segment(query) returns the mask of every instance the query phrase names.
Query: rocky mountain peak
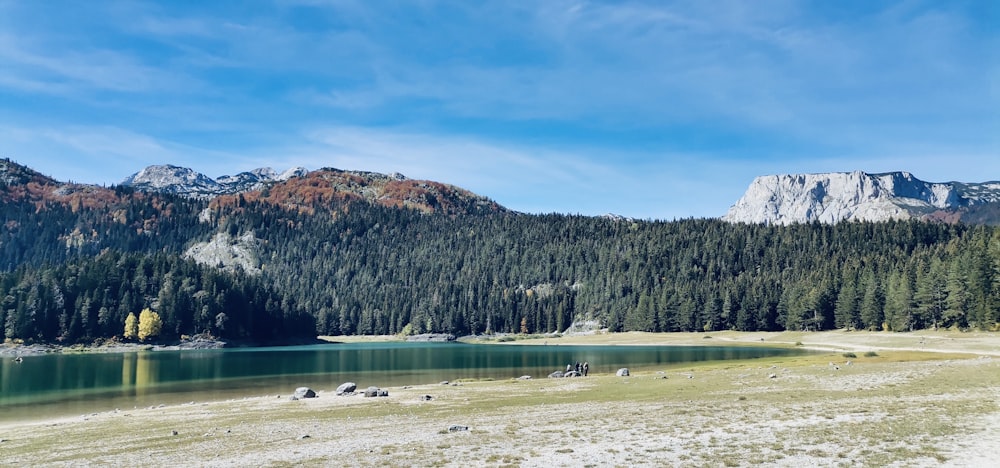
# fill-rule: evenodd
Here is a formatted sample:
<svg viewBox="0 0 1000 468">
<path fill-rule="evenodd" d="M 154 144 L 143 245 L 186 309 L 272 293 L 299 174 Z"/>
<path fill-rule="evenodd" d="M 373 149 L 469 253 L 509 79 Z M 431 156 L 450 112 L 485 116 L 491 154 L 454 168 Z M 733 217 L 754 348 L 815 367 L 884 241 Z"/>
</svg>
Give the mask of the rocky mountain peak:
<svg viewBox="0 0 1000 468">
<path fill-rule="evenodd" d="M 197 196 L 213 195 L 222 191 L 222 185 L 208 177 L 191 169 L 167 164 L 168 165 L 152 165 L 143 169 L 122 181 L 121 185 L 133 187 L 140 190 Z"/>
<path fill-rule="evenodd" d="M 287 170 L 280 174 L 270 167 L 260 168 L 232 175 L 224 175 L 214 179 L 191 169 L 167 164 L 169 165 L 153 165 L 145 168 L 122 181 L 121 185 L 130 186 L 140 190 L 177 194 L 194 197 L 207 198 L 220 195 L 240 193 L 260 189 L 269 184 L 305 175 L 309 172 L 304 168 L 298 167 Z"/>
<path fill-rule="evenodd" d="M 1000 202 L 1000 182 L 968 184 L 955 182 L 939 183 L 925 182 L 906 172 L 895 172 L 876 174 L 855 171 L 843 173 L 769 175 L 758 177 L 752 182 L 743 197 L 733 205 L 722 219 L 731 222 L 782 224 L 814 222 L 833 223 L 844 221 L 883 221 L 893 219 L 942 219 L 954 221 Z"/>
<path fill-rule="evenodd" d="M 300 166 L 291 168 L 290 168 L 275 177 L 276 180 L 281 181 L 286 181 L 292 178 L 297 177 L 304 177 L 310 172 L 305 168 Z"/>
</svg>

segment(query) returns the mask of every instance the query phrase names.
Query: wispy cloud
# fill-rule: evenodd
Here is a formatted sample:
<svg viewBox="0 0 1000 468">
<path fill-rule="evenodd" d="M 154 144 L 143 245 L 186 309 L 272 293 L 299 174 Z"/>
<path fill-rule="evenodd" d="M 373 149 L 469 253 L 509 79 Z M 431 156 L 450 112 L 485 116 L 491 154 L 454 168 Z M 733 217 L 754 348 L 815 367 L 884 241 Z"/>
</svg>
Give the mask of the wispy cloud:
<svg viewBox="0 0 1000 468">
<path fill-rule="evenodd" d="M 926 178 L 982 178 L 970 166 L 998 172 L 1000 39 L 982 3 L 915 0 L 902 2 L 692 1 L 406 2 L 391 6 L 353 0 L 274 0 L 248 8 L 228 4 L 130 3 L 71 5 L 57 14 L 31 2 L 0 2 L 0 122 L 6 122 L 7 152 L 104 158 L 116 174 L 134 171 L 139 164 L 192 161 L 191 167 L 211 175 L 269 165 L 339 166 L 349 169 L 388 171 L 464 185 L 525 211 L 643 212 L 653 216 L 720 215 L 754 176 L 766 173 L 902 169 Z M 718 188 L 733 183 L 735 195 Z"/>
<path fill-rule="evenodd" d="M 410 132 L 404 130 L 343 127 L 310 130 L 303 145 L 271 152 L 283 155 L 270 160 L 284 161 L 283 166 L 303 165 L 311 168 L 328 167 L 369 170 L 386 173 L 399 172 L 411 178 L 445 181 L 488 196 L 513 209 L 528 212 L 562 212 L 595 215 L 614 213 L 638 217 L 673 218 L 694 216 L 707 210 L 722 212 L 743 189 L 737 180 L 734 185 L 725 171 L 716 172 L 713 176 L 724 180 L 735 189 L 693 192 L 694 181 L 710 174 L 698 174 L 693 170 L 680 171 L 676 169 L 697 162 L 699 154 L 658 154 L 658 161 L 637 166 L 624 160 L 636 158 L 631 154 L 619 154 L 580 147 L 550 147 L 528 146 L 473 138 Z"/>
<path fill-rule="evenodd" d="M 171 163 L 196 168 L 206 161 L 215 161 L 219 164 L 232 163 L 237 157 L 231 154 L 160 139 L 122 128 L 109 126 L 27 127 L 12 125 L 0 125 L 0 141 L 4 141 L 5 155 L 61 180 L 99 184 L 114 184 L 147 165 Z"/>
<path fill-rule="evenodd" d="M 0 63 L 5 63 L 7 83 L 22 83 L 25 89 L 64 90 L 71 85 L 76 92 L 87 89 L 108 90 L 120 92 L 146 92 L 174 89 L 190 84 L 183 77 L 170 74 L 156 68 L 138 62 L 131 56 L 110 50 L 46 50 L 24 37 L 15 38 L 8 34 L 0 34 Z"/>
</svg>

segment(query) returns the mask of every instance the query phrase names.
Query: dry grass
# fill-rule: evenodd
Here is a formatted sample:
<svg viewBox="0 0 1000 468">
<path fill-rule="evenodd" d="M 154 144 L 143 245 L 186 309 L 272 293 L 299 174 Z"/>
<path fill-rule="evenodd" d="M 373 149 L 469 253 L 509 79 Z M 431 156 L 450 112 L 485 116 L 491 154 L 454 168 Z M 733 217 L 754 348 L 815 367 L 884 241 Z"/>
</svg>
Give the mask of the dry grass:
<svg viewBox="0 0 1000 468">
<path fill-rule="evenodd" d="M 599 375 L 586 378 L 489 381 L 390 389 L 389 398 L 338 397 L 323 391 L 317 399 L 293 401 L 275 396 L 110 413 L 58 420 L 9 423 L 0 426 L 0 466 L 63 465 L 323 466 L 344 463 L 359 466 L 743 466 L 756 464 L 794 466 L 976 465 L 1000 450 L 1000 359 L 965 353 L 994 340 L 987 352 L 1000 350 L 1000 336 L 978 336 L 966 350 L 959 345 L 916 352 L 908 341 L 886 345 L 879 334 L 869 334 L 869 342 L 835 343 L 831 337 L 819 343 L 832 349 L 879 350 L 875 357 L 860 356 L 847 365 L 840 352 L 737 362 L 718 362 L 637 373 L 627 378 Z M 561 338 L 561 343 L 651 343 L 760 342 L 759 337 L 726 333 L 705 340 L 702 334 L 664 336 L 635 334 Z M 810 345 L 815 335 L 783 337 Z M 467 431 L 448 431 L 450 425 L 469 426 Z"/>
</svg>

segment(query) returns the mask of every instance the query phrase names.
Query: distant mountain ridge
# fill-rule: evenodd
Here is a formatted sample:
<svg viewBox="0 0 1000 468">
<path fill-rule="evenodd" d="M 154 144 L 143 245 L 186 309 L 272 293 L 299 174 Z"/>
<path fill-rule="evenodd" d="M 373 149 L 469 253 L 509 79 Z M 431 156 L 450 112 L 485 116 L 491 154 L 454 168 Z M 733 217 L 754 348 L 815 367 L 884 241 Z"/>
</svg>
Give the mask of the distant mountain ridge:
<svg viewBox="0 0 1000 468">
<path fill-rule="evenodd" d="M 177 194 L 187 196 L 209 198 L 220 195 L 231 194 L 260 189 L 270 183 L 284 181 L 294 177 L 301 177 L 308 173 L 307 169 L 300 167 L 291 168 L 280 174 L 271 168 L 267 167 L 239 173 L 233 176 L 227 175 L 214 179 L 188 168 L 168 164 L 149 166 L 123 180 L 121 185 L 135 188 L 139 190 Z"/>
<path fill-rule="evenodd" d="M 254 190 L 238 194 L 245 200 L 264 202 L 301 211 L 311 211 L 315 206 L 347 201 L 364 201 L 371 204 L 394 208 L 414 209 L 426 213 L 436 212 L 450 215 L 473 214 L 486 214 L 508 210 L 492 200 L 456 186 L 432 181 L 410 179 L 399 173 L 385 174 L 363 171 L 352 171 L 333 168 L 323 168 L 270 186 L 265 190 Z M 215 207 L 237 203 L 236 194 L 217 196 L 211 204 Z"/>
<path fill-rule="evenodd" d="M 334 209 L 345 202 L 362 202 L 386 207 L 411 209 L 426 213 L 465 215 L 510 212 L 506 208 L 491 199 L 453 185 L 432 181 L 410 179 L 399 173 L 387 174 L 326 168 L 311 172 L 299 166 L 279 173 L 270 168 L 261 168 L 215 179 L 188 168 L 167 164 L 149 166 L 126 178 L 119 186 L 134 189 L 136 195 L 154 196 L 166 194 L 207 201 L 215 211 L 225 206 L 237 206 L 243 201 L 259 201 L 284 208 L 307 212 Z M 123 204 L 129 193 L 110 187 L 58 181 L 8 159 L 0 159 L 0 201 L 32 201 L 42 209 L 51 202 L 69 206 L 95 207 Z"/>
<path fill-rule="evenodd" d="M 767 175 L 756 178 L 741 198 L 721 217 L 725 221 L 739 223 L 786 224 L 811 222 L 834 223 L 845 221 L 877 221 L 917 219 L 984 224 L 1000 224 L 1000 182 L 968 183 L 957 182 L 935 183 L 922 181 L 906 171 L 872 174 L 859 171 L 841 173 Z"/>
<path fill-rule="evenodd" d="M 926 220 L 953 223 L 1000 225 L 1000 181 L 976 183 L 954 182 L 937 183 L 920 180 L 907 172 L 871 173 L 855 172 L 768 175 L 756 177 L 742 197 L 720 219 L 732 223 L 787 224 L 819 222 L 831 224 L 846 221 Z M 311 172 L 299 166 L 280 173 L 265 167 L 214 179 L 188 168 L 166 164 L 149 166 L 125 179 L 121 184 L 143 193 L 164 193 L 211 201 L 215 208 L 238 205 L 242 200 L 259 201 L 296 210 L 310 212 L 329 203 L 360 201 L 387 207 L 414 209 L 426 213 L 437 212 L 451 215 L 496 213 L 509 211 L 494 201 L 456 186 L 432 181 L 410 179 L 402 175 L 326 168 Z M 41 207 L 49 201 L 88 207 L 114 205 L 121 202 L 121 192 L 92 185 L 60 182 L 6 159 L 0 159 L 0 198 L 7 200 L 34 200 Z M 609 213 L 609 219 L 627 219 Z"/>
<path fill-rule="evenodd" d="M 317 205 L 337 201 L 364 201 L 382 206 L 415 209 L 426 213 L 437 212 L 448 214 L 481 214 L 506 211 L 504 207 L 487 198 L 455 186 L 438 182 L 410 179 L 399 173 L 387 174 L 326 168 L 311 172 L 301 167 L 291 168 L 279 174 L 274 169 L 267 167 L 239 173 L 232 176 L 226 175 L 213 179 L 192 169 L 167 164 L 149 166 L 127 178 L 121 184 L 141 191 L 167 193 L 212 200 L 215 206 L 235 204 L 237 194 L 248 200 L 258 200 L 289 208 L 310 211 Z"/>
</svg>

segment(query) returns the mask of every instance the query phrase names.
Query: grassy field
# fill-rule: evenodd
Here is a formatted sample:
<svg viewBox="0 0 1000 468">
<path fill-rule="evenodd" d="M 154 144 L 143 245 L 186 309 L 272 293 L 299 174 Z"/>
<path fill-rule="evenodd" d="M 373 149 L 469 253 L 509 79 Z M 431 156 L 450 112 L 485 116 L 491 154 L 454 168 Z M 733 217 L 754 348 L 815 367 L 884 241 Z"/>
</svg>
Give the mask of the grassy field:
<svg viewBox="0 0 1000 468">
<path fill-rule="evenodd" d="M 66 419 L 9 423 L 0 426 L 0 465 L 189 466 L 470 466 L 738 466 L 762 464 L 788 466 L 964 466 L 990 464 L 1000 449 L 1000 362 L 1000 336 L 989 334 L 938 333 L 896 334 L 845 332 L 760 334 L 726 333 L 706 334 L 614 334 L 545 338 L 550 345 L 597 344 L 744 344 L 805 347 L 830 350 L 804 356 L 710 363 L 639 372 L 627 377 L 594 374 L 587 378 L 486 381 L 390 388 L 388 398 L 337 397 L 331 389 L 320 389 L 320 398 L 294 401 L 283 395 L 96 414 Z"/>
</svg>

